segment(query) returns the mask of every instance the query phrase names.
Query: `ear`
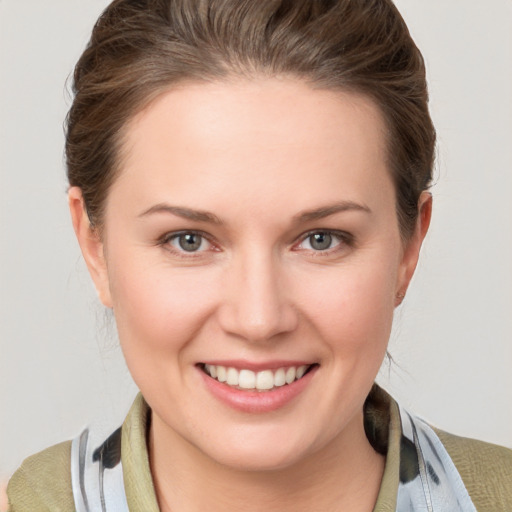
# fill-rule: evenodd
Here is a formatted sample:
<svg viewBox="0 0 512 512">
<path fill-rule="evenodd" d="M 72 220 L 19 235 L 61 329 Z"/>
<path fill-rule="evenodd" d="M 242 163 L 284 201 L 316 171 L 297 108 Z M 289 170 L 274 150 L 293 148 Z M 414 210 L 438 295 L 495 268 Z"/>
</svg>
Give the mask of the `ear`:
<svg viewBox="0 0 512 512">
<path fill-rule="evenodd" d="M 424 191 L 420 196 L 418 203 L 418 216 L 414 231 L 409 239 L 405 244 L 399 271 L 397 283 L 396 298 L 395 306 L 400 305 L 405 295 L 416 268 L 418 262 L 420 250 L 430 224 L 432 212 L 432 196 L 430 192 Z"/>
<path fill-rule="evenodd" d="M 92 278 L 99 297 L 104 306 L 112 309 L 112 303 L 103 243 L 97 230 L 92 226 L 86 211 L 81 189 L 78 187 L 70 187 L 68 194 L 68 203 L 72 220 L 73 227 L 90 274 Z"/>
</svg>

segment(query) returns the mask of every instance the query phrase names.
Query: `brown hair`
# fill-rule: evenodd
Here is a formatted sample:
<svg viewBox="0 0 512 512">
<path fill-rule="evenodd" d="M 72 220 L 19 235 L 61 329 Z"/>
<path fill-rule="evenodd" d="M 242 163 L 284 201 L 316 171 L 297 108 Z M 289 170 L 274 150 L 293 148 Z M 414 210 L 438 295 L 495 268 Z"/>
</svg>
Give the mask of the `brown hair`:
<svg viewBox="0 0 512 512">
<path fill-rule="evenodd" d="M 396 188 L 398 218 L 403 238 L 411 233 L 417 217 L 419 194 L 431 184 L 435 144 L 435 131 L 429 114 L 424 62 L 392 0 L 115 0 L 105 10 L 95 25 L 90 41 L 75 68 L 73 90 L 75 97 L 67 119 L 66 152 L 69 184 L 81 188 L 89 218 L 94 226 L 101 226 L 106 197 L 120 167 L 123 128 L 131 118 L 152 100 L 177 82 L 227 79 L 231 76 L 261 76 L 290 75 L 317 87 L 361 93 L 373 99 L 380 108 L 387 123 L 389 165 Z"/>
</svg>

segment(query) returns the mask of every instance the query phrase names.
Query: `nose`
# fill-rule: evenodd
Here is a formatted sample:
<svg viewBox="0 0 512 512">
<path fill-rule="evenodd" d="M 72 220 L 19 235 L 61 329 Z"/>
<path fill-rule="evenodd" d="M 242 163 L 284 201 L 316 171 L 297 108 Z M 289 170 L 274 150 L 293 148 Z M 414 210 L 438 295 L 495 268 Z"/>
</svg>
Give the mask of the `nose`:
<svg viewBox="0 0 512 512">
<path fill-rule="evenodd" d="M 292 331 L 296 328 L 298 320 L 297 312 L 290 298 L 290 290 L 286 285 L 286 281 L 281 262 L 274 260 L 271 255 L 251 254 L 250 256 L 238 259 L 226 272 L 224 286 L 224 299 L 219 311 L 219 318 L 222 329 L 226 332 L 251 342 L 263 342 Z"/>
</svg>

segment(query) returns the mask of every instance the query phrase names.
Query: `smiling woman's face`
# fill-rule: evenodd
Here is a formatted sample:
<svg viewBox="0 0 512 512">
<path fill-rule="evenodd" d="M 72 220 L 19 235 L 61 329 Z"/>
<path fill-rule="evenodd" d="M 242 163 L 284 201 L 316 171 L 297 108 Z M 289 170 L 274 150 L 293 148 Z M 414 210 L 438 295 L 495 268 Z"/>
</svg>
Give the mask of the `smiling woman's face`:
<svg viewBox="0 0 512 512">
<path fill-rule="evenodd" d="M 313 89 L 295 80 L 262 79 L 257 81 L 187 85 L 170 90 L 135 117 L 127 128 L 122 171 L 109 192 L 105 211 L 103 241 L 87 236 L 88 224 L 81 208 L 79 191 L 71 189 L 71 206 L 77 232 L 102 301 L 114 310 L 121 344 L 129 369 L 152 410 L 154 438 L 185 445 L 197 455 L 242 469 L 284 468 L 335 446 L 351 446 L 365 442 L 361 409 L 385 354 L 397 295 L 405 291 L 416 263 L 423 233 L 416 234 L 405 248 L 401 240 L 395 206 L 395 192 L 386 163 L 385 128 L 378 108 L 362 96 Z"/>
</svg>

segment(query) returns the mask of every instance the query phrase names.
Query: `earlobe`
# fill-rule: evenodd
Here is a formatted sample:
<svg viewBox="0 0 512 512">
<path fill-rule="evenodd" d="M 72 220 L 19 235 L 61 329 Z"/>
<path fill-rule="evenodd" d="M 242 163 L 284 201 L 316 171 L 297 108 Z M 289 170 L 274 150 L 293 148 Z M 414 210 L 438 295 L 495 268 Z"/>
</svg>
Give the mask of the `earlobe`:
<svg viewBox="0 0 512 512">
<path fill-rule="evenodd" d="M 109 284 L 107 267 L 105 259 L 103 243 L 99 234 L 92 226 L 86 211 L 81 189 L 78 187 L 70 187 L 68 194 L 68 201 L 73 227 L 85 261 L 93 281 L 99 297 L 104 306 L 112 309 L 112 303 Z"/>
<path fill-rule="evenodd" d="M 396 293 L 395 306 L 400 305 L 405 296 L 407 289 L 415 271 L 418 261 L 421 247 L 429 228 L 432 214 L 432 196 L 429 191 L 424 191 L 420 196 L 418 203 L 418 217 L 416 223 L 415 229 L 410 238 L 405 245 L 398 278 Z"/>
</svg>

